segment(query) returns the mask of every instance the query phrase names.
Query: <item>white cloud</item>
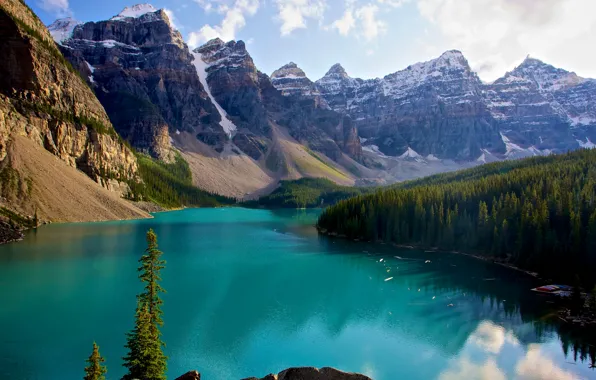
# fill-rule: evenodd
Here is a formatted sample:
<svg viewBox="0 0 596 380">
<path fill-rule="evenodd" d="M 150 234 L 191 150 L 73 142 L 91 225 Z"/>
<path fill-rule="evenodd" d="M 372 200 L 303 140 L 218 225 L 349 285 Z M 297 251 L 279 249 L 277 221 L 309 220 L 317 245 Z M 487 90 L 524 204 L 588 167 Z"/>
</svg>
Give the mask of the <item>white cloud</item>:
<svg viewBox="0 0 596 380">
<path fill-rule="evenodd" d="M 474 332 L 470 335 L 469 340 L 481 348 L 488 353 L 498 354 L 501 350 L 506 341 L 507 342 L 513 345 L 519 345 L 518 341 L 512 333 L 506 331 L 504 327 L 495 324 L 489 321 L 483 321 L 478 326 Z"/>
<path fill-rule="evenodd" d="M 213 5 L 213 4 L 219 2 L 216 0 L 192 0 L 196 3 L 207 13 L 209 13 L 214 10 Z"/>
<path fill-rule="evenodd" d="M 281 22 L 280 32 L 282 36 L 288 35 L 297 29 L 306 28 L 307 19 L 312 19 L 322 21 L 323 14 L 327 6 L 325 0 L 276 0 L 276 3 L 278 11 L 277 17 Z"/>
<path fill-rule="evenodd" d="M 482 78 L 486 80 L 493 80 L 510 70 L 528 54 L 557 66 L 577 71 L 581 75 L 596 77 L 596 69 L 592 63 L 596 58 L 596 50 L 589 48 L 593 43 L 593 37 L 596 33 L 596 1 L 592 0 L 456 0 L 418 0 L 418 8 L 421 15 L 435 26 L 440 38 L 435 35 L 422 41 L 436 54 L 448 49 L 454 48 L 462 50 Z"/>
<path fill-rule="evenodd" d="M 548 358 L 543 356 L 538 345 L 530 345 L 524 358 L 517 363 L 515 370 L 516 378 L 522 380 L 574 380 L 579 378 L 570 373 L 560 368 Z"/>
<path fill-rule="evenodd" d="M 387 26 L 384 21 L 377 19 L 377 14 L 380 9 L 377 5 L 370 3 L 354 9 L 355 1 L 348 1 L 346 9 L 342 17 L 336 20 L 324 29 L 336 29 L 342 36 L 347 36 L 353 33 L 359 38 L 363 38 L 367 43 L 373 40 L 387 31 Z"/>
<path fill-rule="evenodd" d="M 467 357 L 462 357 L 455 362 L 455 364 L 440 374 L 437 380 L 459 380 L 463 379 L 478 380 L 506 380 L 506 376 L 501 370 L 494 359 L 490 359 L 481 364 L 473 363 Z"/>
<path fill-rule="evenodd" d="M 410 2 L 410 0 L 377 0 L 378 3 L 383 5 L 387 5 L 391 7 L 396 8 L 401 6 L 408 2 Z"/>
<path fill-rule="evenodd" d="M 72 15 L 72 13 L 69 7 L 69 0 L 40 0 L 38 3 L 41 8 L 47 12 L 53 14 L 58 17 L 64 17 Z"/>
<path fill-rule="evenodd" d="M 366 51 L 366 55 L 369 56 L 373 55 L 375 52 L 375 50 L 373 49 L 369 49 Z"/>
<path fill-rule="evenodd" d="M 182 28 L 177 25 L 177 20 L 175 16 L 173 11 L 167 8 L 163 8 L 164 11 L 168 17 L 171 26 L 175 29 L 180 29 Z"/>
<path fill-rule="evenodd" d="M 354 28 L 355 24 L 355 20 L 352 9 L 346 9 L 344 15 L 339 19 L 333 22 L 330 27 L 334 29 L 337 29 L 340 34 L 346 36 L 348 35 L 350 31 Z"/>
<path fill-rule="evenodd" d="M 225 15 L 220 25 L 204 25 L 200 30 L 189 33 L 188 40 L 188 45 L 193 48 L 201 44 L 214 38 L 220 38 L 226 42 L 235 39 L 237 32 L 243 28 L 246 24 L 245 16 L 252 16 L 257 12 L 259 5 L 259 0 L 237 0 L 231 8 L 224 4 L 218 6 L 218 11 Z"/>
<path fill-rule="evenodd" d="M 381 35 L 385 33 L 387 29 L 386 22 L 377 19 L 377 14 L 380 8 L 376 5 L 368 4 L 357 9 L 355 13 L 356 18 L 359 20 L 360 26 L 360 30 L 359 34 L 367 41 L 370 41 Z"/>
</svg>

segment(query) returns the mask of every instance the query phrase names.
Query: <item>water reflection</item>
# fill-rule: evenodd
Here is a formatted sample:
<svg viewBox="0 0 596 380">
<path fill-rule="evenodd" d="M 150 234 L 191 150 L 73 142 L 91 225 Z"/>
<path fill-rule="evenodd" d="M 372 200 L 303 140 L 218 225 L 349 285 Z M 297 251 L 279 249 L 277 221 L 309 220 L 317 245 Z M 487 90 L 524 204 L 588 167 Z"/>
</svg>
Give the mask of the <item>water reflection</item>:
<svg viewBox="0 0 596 380">
<path fill-rule="evenodd" d="M 520 349 L 520 344 L 512 332 L 490 321 L 482 321 L 470 336 L 462 353 L 453 359 L 449 367 L 440 374 L 439 379 L 443 380 L 454 379 L 479 379 L 494 380 L 512 378 L 523 380 L 566 380 L 579 379 L 580 377 L 572 372 L 557 365 L 552 357 L 553 353 L 544 352 L 541 346 L 537 344 L 530 344 L 526 347 L 521 349 L 525 351 L 520 357 L 511 357 L 511 351 Z M 468 352 L 475 352 L 476 360 L 472 360 Z M 509 360 L 509 368 L 502 367 L 499 363 L 505 363 Z"/>
<path fill-rule="evenodd" d="M 139 290 L 135 270 L 138 253 L 144 250 L 144 233 L 149 226 L 157 232 L 168 263 L 164 275 L 166 324 L 164 330 L 171 376 L 198 367 L 206 379 L 230 379 L 264 374 L 297 365 L 331 366 L 366 373 L 377 379 L 457 379 L 548 378 L 546 370 L 564 380 L 573 375 L 587 377 L 595 375 L 586 365 L 594 350 L 590 339 L 579 338 L 545 317 L 552 306 L 528 290 L 535 285 L 530 277 L 466 257 L 321 238 L 312 232 L 316 213 L 260 210 L 221 209 L 159 214 L 152 220 L 116 223 L 52 226 L 19 244 L 0 248 L 0 304 L 8 306 L 0 311 L 0 324 L 8 327 L 0 339 L 0 379 L 33 378 L 37 370 L 47 379 L 78 377 L 90 341 L 101 339 L 102 351 L 107 357 L 113 379 L 123 374 L 117 364 L 123 353 L 124 334 L 132 322 L 134 294 Z M 568 364 L 576 355 L 579 364 Z"/>
</svg>

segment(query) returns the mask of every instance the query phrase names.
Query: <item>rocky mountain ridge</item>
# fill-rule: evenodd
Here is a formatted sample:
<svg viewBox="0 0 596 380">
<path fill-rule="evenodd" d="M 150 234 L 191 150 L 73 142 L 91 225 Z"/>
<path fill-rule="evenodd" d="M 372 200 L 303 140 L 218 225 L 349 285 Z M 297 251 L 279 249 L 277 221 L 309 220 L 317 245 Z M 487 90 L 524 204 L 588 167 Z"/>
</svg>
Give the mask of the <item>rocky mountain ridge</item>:
<svg viewBox="0 0 596 380">
<path fill-rule="evenodd" d="M 245 162 L 244 155 L 254 161 L 248 165 L 260 167 L 264 174 L 272 178 L 290 178 L 314 175 L 324 176 L 325 168 L 316 169 L 316 153 L 308 153 L 309 148 L 331 159 L 323 164 L 341 173 L 340 177 L 350 178 L 338 161 L 360 160 L 361 150 L 358 135 L 350 119 L 330 110 L 319 97 L 307 99 L 282 96 L 273 86 L 269 77 L 257 70 L 243 41 L 224 42 L 218 39 L 212 40 L 191 52 L 182 40 L 180 33 L 173 28 L 163 10 L 157 10 L 149 5 L 136 5 L 123 11 L 109 20 L 81 24 L 69 19 L 55 21 L 49 28 L 65 56 L 83 75 L 94 89 L 120 134 L 136 148 L 163 160 L 168 160 L 172 142 L 179 148 L 202 157 L 218 157 L 225 160 L 234 155 Z M 288 146 L 292 146 L 293 154 L 287 152 Z"/>
<path fill-rule="evenodd" d="M 129 183 L 138 181 L 138 167 L 134 154 L 120 138 L 114 129 L 104 109 L 91 90 L 60 53 L 47 29 L 32 11 L 23 2 L 13 0 L 0 3 L 0 48 L 4 54 L 0 64 L 0 168 L 2 175 L 0 204 L 20 213 L 31 216 L 37 213 L 39 220 L 57 219 L 62 220 L 95 220 L 99 218 L 141 216 L 147 215 L 117 198 L 128 193 Z M 60 209 L 60 201 L 66 209 L 68 202 L 96 202 L 101 198 L 101 202 L 112 202 L 115 210 L 102 209 L 98 202 L 95 215 L 76 215 Z M 60 189 L 74 192 L 52 206 L 45 201 Z M 56 180 L 63 177 L 72 179 L 73 183 L 64 183 Z M 43 161 L 36 165 L 30 165 L 34 158 Z M 100 187 L 113 191 L 117 196 L 111 195 Z M 80 172 L 85 173 L 96 185 L 84 176 Z M 78 192 L 73 189 L 79 185 Z"/>
<path fill-rule="evenodd" d="M 460 51 L 451 50 L 432 60 L 415 64 L 382 78 L 368 79 L 351 78 L 340 64 L 333 65 L 323 78 L 313 82 L 295 63 L 290 62 L 268 76 L 259 71 L 242 41 L 212 40 L 190 52 L 179 32 L 173 29 L 165 12 L 148 5 L 138 5 L 126 9 L 109 20 L 81 24 L 71 20 L 58 20 L 50 29 L 63 52 L 94 89 L 120 134 L 138 149 L 166 161 L 171 157 L 172 145 L 199 159 L 192 167 L 205 166 L 205 159 L 242 162 L 261 178 L 260 183 L 306 176 L 324 176 L 338 172 L 349 178 L 388 182 L 504 159 L 547 154 L 582 147 L 592 147 L 594 82 L 531 59 L 512 72 L 491 84 L 482 83 Z"/>
<path fill-rule="evenodd" d="M 315 82 L 313 91 L 320 94 L 333 110 L 349 115 L 354 119 L 366 151 L 375 155 L 431 161 L 438 159 L 485 162 L 495 160 L 547 154 L 585 147 L 592 148 L 596 124 L 596 80 L 580 78 L 576 75 L 529 57 L 516 69 L 491 84 L 482 83 L 461 52 L 453 49 L 430 61 L 418 63 L 382 78 L 364 80 L 350 77 L 340 64 L 333 65 L 323 77 Z M 279 90 L 286 91 L 287 83 L 280 83 Z M 308 83 L 306 77 L 300 76 L 303 84 Z M 293 71 L 302 72 L 294 63 Z"/>
</svg>

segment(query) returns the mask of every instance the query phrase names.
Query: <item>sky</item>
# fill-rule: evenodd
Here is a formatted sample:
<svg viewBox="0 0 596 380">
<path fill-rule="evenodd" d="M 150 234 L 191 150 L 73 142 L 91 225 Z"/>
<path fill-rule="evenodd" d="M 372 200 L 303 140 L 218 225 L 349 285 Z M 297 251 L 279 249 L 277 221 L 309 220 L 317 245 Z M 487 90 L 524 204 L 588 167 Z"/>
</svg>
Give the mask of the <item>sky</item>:
<svg viewBox="0 0 596 380">
<path fill-rule="evenodd" d="M 453 49 L 461 50 L 482 80 L 489 82 L 502 76 L 529 56 L 589 78 L 596 78 L 596 0 L 169 0 L 149 1 L 157 8 L 165 8 L 174 24 L 191 48 L 217 36 L 224 40 L 243 40 L 258 69 L 268 74 L 290 61 L 297 63 L 311 80 L 318 80 L 334 63 L 341 63 L 350 76 L 364 79 L 384 76 L 407 67 L 411 64 L 436 58 L 445 51 Z M 80 21 L 105 20 L 119 13 L 124 7 L 136 4 L 133 0 L 25 0 L 47 25 L 61 17 L 71 16 Z"/>
</svg>

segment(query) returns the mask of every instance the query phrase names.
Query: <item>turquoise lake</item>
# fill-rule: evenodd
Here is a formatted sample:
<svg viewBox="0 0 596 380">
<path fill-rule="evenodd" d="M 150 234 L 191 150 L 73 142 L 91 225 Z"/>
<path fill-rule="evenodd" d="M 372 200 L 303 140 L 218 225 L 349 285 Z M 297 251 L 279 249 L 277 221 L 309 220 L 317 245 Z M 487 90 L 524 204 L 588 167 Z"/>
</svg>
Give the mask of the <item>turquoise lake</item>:
<svg viewBox="0 0 596 380">
<path fill-rule="evenodd" d="M 549 300 L 530 291 L 536 281 L 522 273 L 458 255 L 400 249 L 387 245 L 360 243 L 319 237 L 313 226 L 320 211 L 228 209 L 193 209 L 155 214 L 153 219 L 115 222 L 51 225 L 29 233 L 23 242 L 0 246 L 0 380 L 50 379 L 80 379 L 94 340 L 98 343 L 108 366 L 107 379 L 118 379 L 125 373 L 120 361 L 125 352 L 125 333 L 132 327 L 136 296 L 141 287 L 136 275 L 137 260 L 144 250 L 146 229 L 154 228 L 167 264 L 162 274 L 165 289 L 163 337 L 167 345 L 169 379 L 196 368 L 205 380 L 232 379 L 265 375 L 292 366 L 330 366 L 366 374 L 375 379 L 555 379 L 596 378 L 596 373 L 577 345 L 546 317 L 552 310 Z"/>
</svg>

